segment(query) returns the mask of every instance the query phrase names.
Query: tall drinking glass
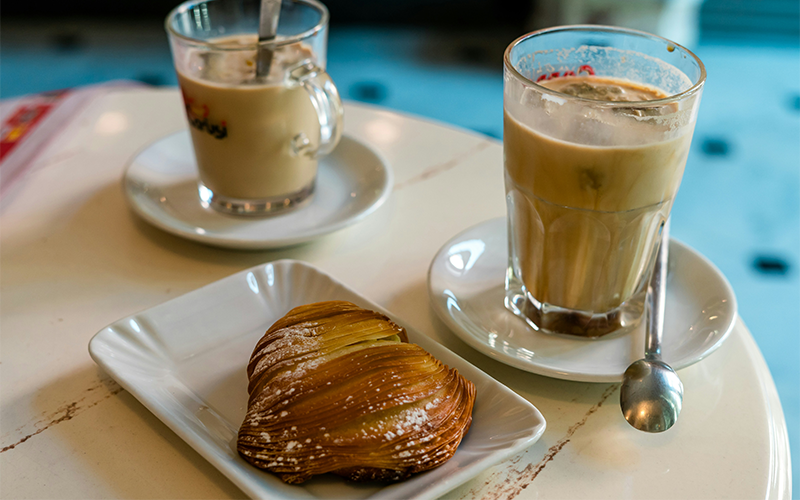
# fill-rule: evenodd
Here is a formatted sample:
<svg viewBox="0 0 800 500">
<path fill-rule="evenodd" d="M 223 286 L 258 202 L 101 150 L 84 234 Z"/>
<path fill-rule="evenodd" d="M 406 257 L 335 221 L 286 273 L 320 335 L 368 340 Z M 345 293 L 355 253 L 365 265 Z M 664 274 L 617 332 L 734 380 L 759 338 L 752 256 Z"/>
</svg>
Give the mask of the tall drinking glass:
<svg viewBox="0 0 800 500">
<path fill-rule="evenodd" d="M 567 26 L 538 31 L 519 38 L 507 48 L 504 58 L 504 163 L 509 232 L 509 261 L 506 279 L 506 307 L 525 320 L 532 328 L 549 333 L 594 337 L 632 329 L 641 321 L 647 280 L 652 271 L 661 224 L 669 214 L 683 174 L 706 75 L 702 62 L 690 51 L 666 39 L 634 30 L 597 26 Z"/>
<path fill-rule="evenodd" d="M 315 189 L 318 158 L 333 150 L 341 135 L 343 110 L 337 89 L 325 71 L 328 18 L 326 7 L 316 0 L 282 0 L 277 35 L 273 41 L 258 40 L 260 0 L 188 0 L 171 12 L 166 21 L 174 62 L 182 92 L 198 167 L 198 190 L 202 203 L 223 212 L 242 215 L 265 215 L 299 206 L 310 199 Z M 259 50 L 269 65 L 269 71 L 256 73 Z"/>
</svg>

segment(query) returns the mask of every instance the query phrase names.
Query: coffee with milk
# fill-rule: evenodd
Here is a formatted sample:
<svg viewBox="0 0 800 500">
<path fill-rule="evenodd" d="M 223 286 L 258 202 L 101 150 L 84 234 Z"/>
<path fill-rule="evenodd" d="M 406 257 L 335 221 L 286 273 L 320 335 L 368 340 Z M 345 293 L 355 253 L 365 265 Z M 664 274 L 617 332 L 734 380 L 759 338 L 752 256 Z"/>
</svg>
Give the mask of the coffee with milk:
<svg viewBox="0 0 800 500">
<path fill-rule="evenodd" d="M 303 86 L 287 84 L 287 71 L 313 57 L 311 51 L 300 43 L 280 47 L 274 51 L 270 71 L 266 78 L 256 78 L 256 50 L 235 50 L 255 46 L 258 38 L 254 35 L 221 38 L 213 41 L 216 47 L 229 50 L 189 53 L 190 62 L 178 68 L 178 77 L 189 124 L 201 182 L 217 196 L 241 200 L 260 200 L 303 195 L 313 191 L 318 161 L 292 147 L 300 141 L 316 144 L 319 140 L 319 117 Z"/>
<path fill-rule="evenodd" d="M 623 306 L 633 310 L 626 316 L 639 318 L 644 297 L 643 279 L 648 271 L 660 223 L 667 217 L 681 180 L 691 141 L 691 127 L 679 135 L 659 142 L 651 142 L 663 126 L 656 118 L 651 125 L 642 126 L 642 118 L 671 108 L 633 106 L 629 108 L 593 109 L 587 120 L 585 107 L 575 106 L 575 120 L 571 119 L 557 94 L 541 105 L 558 107 L 564 118 L 557 121 L 550 120 L 537 131 L 514 115 L 515 108 L 507 108 L 504 117 L 505 177 L 510 222 L 514 229 L 510 241 L 515 272 L 521 278 L 526 291 L 539 303 L 528 312 L 545 330 L 587 336 L 598 336 L 624 327 L 625 311 L 617 312 Z M 595 101 L 640 102 L 665 98 L 666 94 L 658 89 L 624 80 L 587 75 L 556 78 L 538 83 L 562 94 Z M 540 108 L 537 113 L 546 119 L 549 110 Z M 526 123 L 538 123 L 527 116 Z"/>
</svg>

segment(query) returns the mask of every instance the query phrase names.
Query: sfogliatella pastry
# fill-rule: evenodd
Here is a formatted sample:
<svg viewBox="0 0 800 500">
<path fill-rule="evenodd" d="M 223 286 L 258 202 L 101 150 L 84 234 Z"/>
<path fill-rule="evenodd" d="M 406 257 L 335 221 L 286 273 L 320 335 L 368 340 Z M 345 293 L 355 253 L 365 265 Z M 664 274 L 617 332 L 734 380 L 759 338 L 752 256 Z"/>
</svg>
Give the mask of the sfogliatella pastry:
<svg viewBox="0 0 800 500">
<path fill-rule="evenodd" d="M 360 308 L 349 302 L 332 301 L 306 305 L 293 309 L 271 327 L 256 345 L 247 369 L 250 395 L 247 413 L 238 435 L 238 452 L 250 463 L 279 475 L 286 483 L 300 483 L 316 475 L 331 472 L 356 481 L 396 481 L 440 465 L 452 457 L 470 425 L 476 387 L 454 369 L 450 369 L 417 345 L 408 343 L 405 330 L 381 314 Z"/>
</svg>

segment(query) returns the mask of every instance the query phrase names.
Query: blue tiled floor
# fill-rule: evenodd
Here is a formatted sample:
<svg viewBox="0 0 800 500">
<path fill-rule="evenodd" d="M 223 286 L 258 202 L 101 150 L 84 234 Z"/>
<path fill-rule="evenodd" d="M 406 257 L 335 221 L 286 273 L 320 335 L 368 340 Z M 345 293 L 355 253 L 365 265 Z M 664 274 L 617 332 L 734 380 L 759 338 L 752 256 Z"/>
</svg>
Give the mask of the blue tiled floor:
<svg viewBox="0 0 800 500">
<path fill-rule="evenodd" d="M 794 451 L 800 450 L 800 265 L 800 49 L 796 47 L 715 45 L 705 44 L 695 50 L 707 66 L 709 76 L 684 180 L 673 213 L 673 235 L 705 254 L 725 273 L 736 291 L 741 314 L 758 342 L 778 387 Z M 493 64 L 465 63 L 451 54 L 475 53 L 474 47 L 459 51 L 465 41 L 411 30 L 332 29 L 329 47 L 329 70 L 345 98 L 365 101 L 459 125 L 498 138 L 502 137 L 502 76 L 498 43 L 487 43 L 485 53 Z M 137 79 L 153 84 L 176 84 L 165 38 L 158 26 L 116 29 L 93 28 L 83 31 L 92 35 L 77 43 L 48 43 L 52 38 L 12 27 L 3 31 L 0 67 L 0 96 L 4 97 L 115 79 Z M 800 459 L 794 456 L 794 485 L 800 484 Z M 125 31 L 127 43 L 113 41 Z"/>
</svg>

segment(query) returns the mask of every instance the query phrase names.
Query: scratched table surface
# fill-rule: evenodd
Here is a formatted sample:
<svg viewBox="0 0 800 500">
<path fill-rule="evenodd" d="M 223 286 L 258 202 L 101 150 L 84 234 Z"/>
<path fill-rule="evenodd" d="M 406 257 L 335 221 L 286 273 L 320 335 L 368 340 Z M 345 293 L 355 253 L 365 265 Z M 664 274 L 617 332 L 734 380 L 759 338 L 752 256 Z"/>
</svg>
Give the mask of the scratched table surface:
<svg viewBox="0 0 800 500">
<path fill-rule="evenodd" d="M 680 372 L 687 393 L 679 424 L 668 432 L 652 436 L 631 429 L 618 408 L 619 385 L 559 381 L 516 370 L 470 349 L 440 322 L 428 303 L 426 271 L 437 250 L 453 235 L 482 221 L 505 215 L 501 144 L 495 140 L 433 122 L 360 105 L 346 105 L 346 132 L 377 148 L 394 168 L 395 186 L 388 202 L 363 222 L 305 245 L 276 251 L 246 252 L 218 249 L 187 241 L 147 225 L 128 210 L 120 182 L 125 164 L 146 145 L 186 126 L 177 89 L 127 89 L 98 93 L 40 153 L 26 176 L 5 192 L 0 215 L 0 382 L 0 496 L 7 498 L 238 498 L 245 495 L 92 362 L 86 348 L 91 337 L 105 325 L 257 264 L 282 258 L 301 259 L 321 268 L 476 365 L 536 405 L 548 421 L 544 436 L 523 454 L 495 466 L 447 494 L 446 498 L 522 499 L 527 498 L 790 498 L 791 492 L 790 459 L 784 418 L 770 373 L 742 318 L 724 345 L 710 357 Z"/>
</svg>

